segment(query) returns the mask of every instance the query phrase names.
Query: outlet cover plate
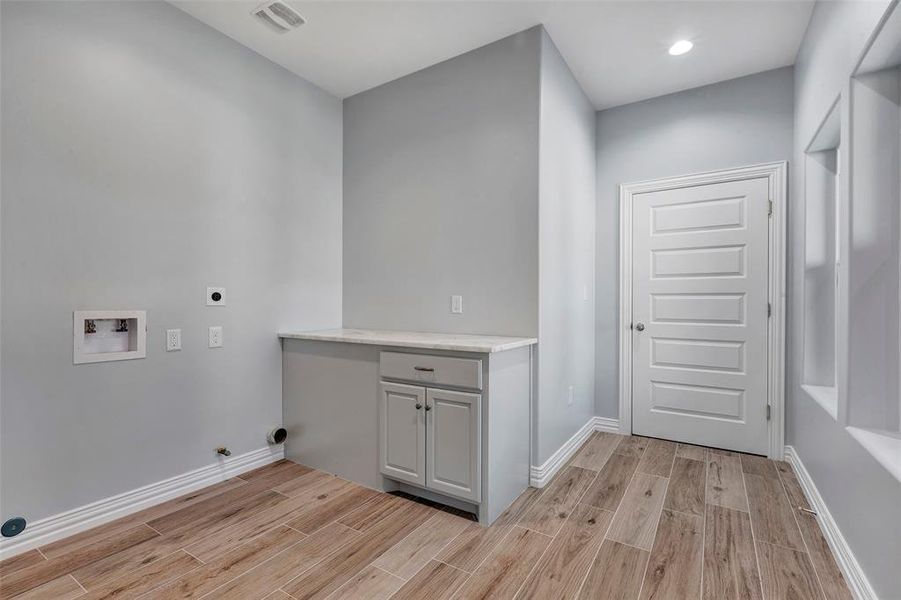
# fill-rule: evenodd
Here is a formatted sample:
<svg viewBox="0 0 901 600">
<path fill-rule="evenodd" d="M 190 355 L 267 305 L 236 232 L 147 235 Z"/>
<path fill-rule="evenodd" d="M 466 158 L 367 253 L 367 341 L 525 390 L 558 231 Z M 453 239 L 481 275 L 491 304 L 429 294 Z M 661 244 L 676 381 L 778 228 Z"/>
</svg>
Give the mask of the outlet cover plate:
<svg viewBox="0 0 901 600">
<path fill-rule="evenodd" d="M 182 349 L 181 334 L 181 329 L 168 329 L 166 337 L 166 352 L 179 351 Z"/>
<path fill-rule="evenodd" d="M 226 306 L 226 289 L 223 287 L 213 287 L 211 286 L 206 288 L 206 306 Z"/>
<path fill-rule="evenodd" d="M 209 348 L 219 348 L 223 347 L 223 326 L 210 326 L 209 329 Z"/>
</svg>

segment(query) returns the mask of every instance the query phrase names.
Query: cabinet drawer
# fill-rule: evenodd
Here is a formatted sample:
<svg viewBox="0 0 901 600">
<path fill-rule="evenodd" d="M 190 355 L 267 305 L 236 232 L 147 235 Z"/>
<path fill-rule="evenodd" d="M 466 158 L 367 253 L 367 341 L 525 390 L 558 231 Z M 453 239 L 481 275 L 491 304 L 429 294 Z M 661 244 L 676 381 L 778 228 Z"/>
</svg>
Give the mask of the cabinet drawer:
<svg viewBox="0 0 901 600">
<path fill-rule="evenodd" d="M 451 386 L 482 390 L 482 370 L 481 360 L 450 357 L 390 352 L 380 352 L 380 375 L 384 378 L 418 382 L 426 384 Z"/>
</svg>

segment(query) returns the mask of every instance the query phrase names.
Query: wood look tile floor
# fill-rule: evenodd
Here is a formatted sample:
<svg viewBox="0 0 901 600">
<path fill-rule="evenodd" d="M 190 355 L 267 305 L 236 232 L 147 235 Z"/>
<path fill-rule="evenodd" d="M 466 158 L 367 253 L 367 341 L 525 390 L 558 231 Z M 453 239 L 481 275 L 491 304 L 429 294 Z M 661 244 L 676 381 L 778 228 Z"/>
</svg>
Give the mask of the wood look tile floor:
<svg viewBox="0 0 901 600">
<path fill-rule="evenodd" d="M 846 600 L 852 598 L 814 516 L 799 509 L 809 508 L 790 465 L 757 457 L 651 439 L 596 432 L 543 490 L 530 488 L 488 529 L 455 511 L 405 497 L 377 492 L 285 460 L 0 562 L 0 599 L 156 599 L 217 598 L 286 600 L 534 598 L 538 599 L 697 600 Z"/>
</svg>

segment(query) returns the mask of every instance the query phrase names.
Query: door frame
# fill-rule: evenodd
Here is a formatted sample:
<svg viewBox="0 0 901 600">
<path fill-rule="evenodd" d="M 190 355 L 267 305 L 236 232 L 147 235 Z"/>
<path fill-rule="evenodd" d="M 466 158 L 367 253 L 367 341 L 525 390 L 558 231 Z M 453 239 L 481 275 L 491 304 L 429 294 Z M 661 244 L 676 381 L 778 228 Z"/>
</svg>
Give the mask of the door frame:
<svg viewBox="0 0 901 600">
<path fill-rule="evenodd" d="M 768 301 L 772 309 L 771 316 L 768 320 L 767 401 L 770 408 L 767 449 L 769 458 L 781 460 L 784 456 L 785 324 L 786 267 L 787 161 L 782 161 L 675 177 L 624 184 L 620 184 L 620 221 L 619 318 L 618 329 L 620 341 L 619 358 L 619 427 L 621 433 L 632 434 L 632 269 L 633 265 L 632 246 L 632 219 L 633 199 L 636 194 L 670 190 L 707 184 L 731 182 L 767 177 L 773 216 L 769 219 L 768 242 Z"/>
</svg>

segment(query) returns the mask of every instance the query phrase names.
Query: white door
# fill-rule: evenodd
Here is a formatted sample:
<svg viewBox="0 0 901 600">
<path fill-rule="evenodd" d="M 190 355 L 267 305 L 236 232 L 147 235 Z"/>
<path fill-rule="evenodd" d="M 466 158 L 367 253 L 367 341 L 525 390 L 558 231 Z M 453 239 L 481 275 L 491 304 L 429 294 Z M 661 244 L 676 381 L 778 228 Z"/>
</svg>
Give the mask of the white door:
<svg viewBox="0 0 901 600">
<path fill-rule="evenodd" d="M 425 485 L 425 459 L 426 437 L 424 412 L 426 389 L 421 387 L 382 382 L 379 402 L 380 434 L 379 460 L 381 473 L 392 478 L 420 485 Z"/>
<path fill-rule="evenodd" d="M 632 428 L 634 433 L 707 446 L 761 454 L 767 454 L 768 220 L 769 216 L 768 178 L 751 179 L 633 195 L 632 314 Z"/>
<path fill-rule="evenodd" d="M 427 486 L 431 489 L 475 502 L 480 502 L 481 444 L 481 423 L 480 410 L 481 398 L 479 394 L 436 389 L 427 389 L 427 396 Z"/>
</svg>

